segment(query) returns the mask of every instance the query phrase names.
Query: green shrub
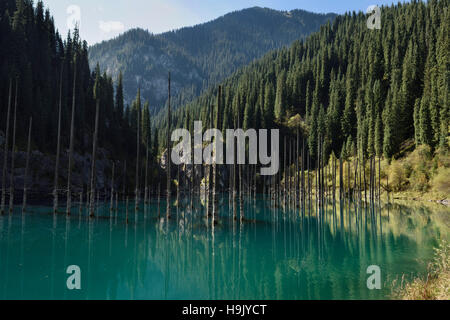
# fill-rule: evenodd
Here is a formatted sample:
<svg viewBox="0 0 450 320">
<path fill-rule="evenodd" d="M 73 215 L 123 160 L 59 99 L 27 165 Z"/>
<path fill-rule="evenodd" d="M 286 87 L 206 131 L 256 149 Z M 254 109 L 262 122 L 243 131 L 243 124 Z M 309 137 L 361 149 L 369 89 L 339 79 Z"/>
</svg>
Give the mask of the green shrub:
<svg viewBox="0 0 450 320">
<path fill-rule="evenodd" d="M 389 181 L 390 185 L 394 191 L 399 192 L 397 191 L 402 191 L 403 187 L 407 181 L 407 177 L 405 169 L 403 165 L 400 161 L 394 161 L 396 160 L 392 161 L 391 166 L 389 172 Z"/>
<path fill-rule="evenodd" d="M 450 197 L 450 168 L 439 168 L 432 181 L 433 189 L 437 192 L 441 193 L 447 197 L 447 198 Z"/>
</svg>

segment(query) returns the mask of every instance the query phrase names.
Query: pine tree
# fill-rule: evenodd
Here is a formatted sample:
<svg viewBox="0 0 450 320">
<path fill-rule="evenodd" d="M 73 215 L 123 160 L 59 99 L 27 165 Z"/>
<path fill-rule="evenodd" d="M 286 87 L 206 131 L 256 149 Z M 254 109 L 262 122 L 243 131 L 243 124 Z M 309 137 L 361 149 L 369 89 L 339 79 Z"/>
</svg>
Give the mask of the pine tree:
<svg viewBox="0 0 450 320">
<path fill-rule="evenodd" d="M 283 72 L 278 76 L 277 80 L 276 99 L 275 97 L 274 115 L 276 120 L 281 121 L 282 121 L 286 113 L 287 104 L 286 97 L 286 75 L 285 71 L 281 71 Z"/>
</svg>

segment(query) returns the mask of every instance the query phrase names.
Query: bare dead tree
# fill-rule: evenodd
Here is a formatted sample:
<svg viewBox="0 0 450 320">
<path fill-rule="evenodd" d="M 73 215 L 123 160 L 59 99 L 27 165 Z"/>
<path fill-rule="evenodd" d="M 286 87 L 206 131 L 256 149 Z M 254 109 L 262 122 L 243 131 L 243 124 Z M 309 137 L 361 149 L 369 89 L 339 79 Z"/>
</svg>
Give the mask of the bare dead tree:
<svg viewBox="0 0 450 320">
<path fill-rule="evenodd" d="M 167 123 L 168 121 L 167 130 L 167 160 L 166 158 L 167 164 L 167 197 L 166 218 L 169 219 L 170 217 L 170 210 L 171 204 L 170 202 L 171 196 L 171 143 L 170 138 L 171 132 L 171 75 L 169 71 L 168 80 L 168 102 Z"/>
<path fill-rule="evenodd" d="M 136 169 L 136 179 L 135 184 L 136 182 L 135 193 L 135 211 L 137 212 L 139 208 L 140 197 L 139 182 L 139 176 L 140 154 L 140 149 L 141 139 L 140 135 L 141 127 L 141 115 L 140 94 L 140 88 L 139 91 L 139 103 L 137 113 L 137 148 Z"/>
<path fill-rule="evenodd" d="M 218 146 L 217 141 L 214 141 L 214 147 L 213 170 L 213 185 L 212 196 L 213 212 L 212 210 L 213 216 L 213 226 L 216 222 L 217 224 L 218 216 L 218 207 L 217 209 L 218 203 L 218 199 L 217 190 L 219 182 L 217 165 L 216 160 L 217 162 L 217 154 L 218 150 L 216 149 Z M 217 107 L 216 124 L 216 128 L 220 127 L 219 126 L 220 117 L 219 113 L 221 109 L 222 89 L 220 85 L 218 89 Z M 211 116 L 214 117 L 213 113 Z"/>
<path fill-rule="evenodd" d="M 110 209 L 110 216 L 112 212 L 114 207 L 114 185 L 115 167 L 115 163 L 113 160 L 112 171 L 111 188 L 111 192 Z"/>
<path fill-rule="evenodd" d="M 62 93 L 63 71 L 63 67 L 61 67 L 60 78 L 60 89 L 59 98 L 58 119 L 58 123 L 57 144 L 57 148 L 55 166 L 54 184 L 54 188 L 53 192 L 54 198 L 53 210 L 56 215 L 58 209 L 58 205 L 59 171 L 60 153 L 61 143 L 61 127 L 62 105 Z"/>
<path fill-rule="evenodd" d="M 67 195 L 67 200 L 66 211 L 67 215 L 70 215 L 71 209 L 71 175 L 73 158 L 74 142 L 75 119 L 76 87 L 76 80 L 77 74 L 76 63 L 75 59 L 74 68 L 74 79 L 73 86 L 72 109 L 71 121 L 70 138 L 69 155 L 68 164 L 68 172 Z"/>
<path fill-rule="evenodd" d="M 24 212 L 26 209 L 27 198 L 28 180 L 28 176 L 30 159 L 31 147 L 31 142 L 32 122 L 32 116 L 30 119 L 29 125 L 28 140 L 27 151 L 26 164 L 24 180 L 23 200 L 23 204 L 22 209 Z"/>
<path fill-rule="evenodd" d="M 93 146 L 91 164 L 91 174 L 90 185 L 91 183 L 90 190 L 90 217 L 94 217 L 95 215 L 95 207 L 94 202 L 96 191 L 96 155 L 97 147 L 98 129 L 99 115 L 100 103 L 100 99 L 97 97 L 96 109 L 95 126 L 93 141 Z"/>
<path fill-rule="evenodd" d="M 12 80 L 10 79 L 9 93 L 8 104 L 7 114 L 6 121 L 5 145 L 4 154 L 3 166 L 2 177 L 2 192 L 1 199 L 0 214 L 3 215 L 5 210 L 6 192 L 6 183 L 7 167 L 9 147 L 9 133 L 10 119 L 10 115 L 12 99 Z"/>
<path fill-rule="evenodd" d="M 18 81 L 16 78 L 16 88 L 15 103 L 13 121 L 13 136 L 12 141 L 11 162 L 10 184 L 9 212 L 12 213 L 14 204 L 14 181 L 15 159 L 16 137 L 17 112 L 18 98 Z"/>
</svg>

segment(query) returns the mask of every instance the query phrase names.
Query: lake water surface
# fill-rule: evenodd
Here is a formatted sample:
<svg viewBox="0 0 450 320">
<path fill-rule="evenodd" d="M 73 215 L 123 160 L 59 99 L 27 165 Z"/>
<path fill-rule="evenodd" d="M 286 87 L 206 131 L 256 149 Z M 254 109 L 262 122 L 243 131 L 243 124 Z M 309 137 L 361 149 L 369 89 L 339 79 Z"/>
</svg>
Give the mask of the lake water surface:
<svg viewBox="0 0 450 320">
<path fill-rule="evenodd" d="M 75 204 L 72 215 L 68 218 L 62 214 L 54 216 L 50 207 L 33 206 L 24 215 L 19 207 L 10 215 L 0 216 L 0 299 L 327 299 L 389 299 L 392 281 L 401 277 L 423 274 L 440 239 L 449 239 L 450 210 L 446 207 L 427 203 L 400 202 L 382 205 L 382 209 L 362 209 L 347 203 L 318 212 L 313 207 L 286 211 L 273 207 L 261 197 L 245 204 L 246 223 L 233 222 L 226 195 L 220 203 L 220 223 L 212 228 L 211 219 L 206 219 L 203 205 L 196 203 L 193 215 L 189 209 L 174 209 L 168 224 L 163 218 L 166 205 L 161 201 L 159 219 L 157 201 L 153 199 L 149 206 L 145 206 L 135 215 L 133 203 L 129 207 L 129 221 L 127 225 L 125 205 L 120 204 L 118 212 L 110 218 L 109 203 L 99 207 L 96 219 L 88 219 L 85 208 L 81 214 Z M 81 271 L 81 290 L 67 290 L 66 282 L 70 275 L 65 272 L 70 265 L 78 265 Z M 367 289 L 367 268 L 372 265 L 380 266 L 382 290 Z"/>
</svg>

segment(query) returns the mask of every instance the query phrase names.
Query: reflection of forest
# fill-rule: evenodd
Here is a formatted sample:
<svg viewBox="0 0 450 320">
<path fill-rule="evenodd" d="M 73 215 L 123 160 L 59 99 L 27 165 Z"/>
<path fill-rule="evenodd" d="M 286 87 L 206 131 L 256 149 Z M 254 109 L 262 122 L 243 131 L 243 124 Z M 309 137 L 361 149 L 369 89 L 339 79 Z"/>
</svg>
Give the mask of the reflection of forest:
<svg viewBox="0 0 450 320">
<path fill-rule="evenodd" d="M 189 221 L 179 220 L 179 229 L 173 224 L 167 226 L 162 219 L 157 224 L 151 236 L 137 236 L 141 241 L 138 245 L 136 260 L 136 273 L 129 286 L 142 294 L 153 288 L 151 295 L 161 298 L 238 299 L 298 299 L 348 297 L 370 298 L 369 292 L 359 279 L 365 279 L 366 267 L 374 260 L 393 266 L 404 258 L 396 256 L 397 251 L 417 252 L 406 258 L 411 265 L 405 270 L 400 266 L 394 272 L 402 273 L 417 268 L 418 261 L 414 261 L 415 256 L 427 256 L 430 245 L 434 244 L 436 237 L 447 234 L 446 225 L 440 220 L 441 214 L 427 207 L 412 208 L 397 203 L 380 211 L 368 212 L 361 210 L 356 215 L 353 207 L 349 213 L 344 207 L 341 215 L 339 207 L 333 215 L 332 207 L 319 220 L 314 216 L 302 221 L 291 217 L 254 224 L 225 223 L 214 231 L 206 225 L 206 219 L 195 220 L 191 226 Z M 155 278 L 159 278 L 160 286 L 154 286 Z M 145 272 L 153 269 L 152 275 Z M 425 245 L 426 240 L 433 242 Z"/>
<path fill-rule="evenodd" d="M 448 237 L 448 211 L 445 207 L 422 204 L 412 207 L 402 203 L 383 205 L 382 211 L 343 206 L 329 206 L 318 215 L 314 208 L 311 215 L 288 212 L 282 214 L 258 201 L 256 207 L 246 206 L 246 216 L 255 217 L 256 222 L 239 223 L 228 218 L 228 208 L 223 207 L 221 223 L 213 229 L 210 220 L 205 219 L 201 211 L 194 215 L 182 209 L 169 223 L 156 217 L 157 208 L 150 208 L 126 225 L 121 211 L 117 219 L 98 218 L 89 222 L 85 219 L 58 217 L 57 221 L 37 215 L 31 217 L 23 224 L 19 215 L 13 219 L 3 218 L 0 224 L 1 244 L 0 286 L 3 297 L 27 297 L 33 294 L 32 287 L 36 287 L 36 278 L 43 278 L 37 282 L 48 298 L 131 299 L 309 299 L 383 298 L 388 289 L 373 293 L 366 288 L 366 268 L 373 264 L 379 265 L 386 274 L 383 280 L 424 269 L 419 259 L 427 259 L 439 238 Z M 83 291 L 78 293 L 68 292 L 57 283 L 65 283 L 65 265 L 79 264 L 84 275 Z M 12 266 L 25 264 L 25 270 L 16 271 Z M 43 277 L 39 270 L 45 270 L 47 278 Z M 5 274 L 13 279 L 5 283 Z"/>
</svg>

